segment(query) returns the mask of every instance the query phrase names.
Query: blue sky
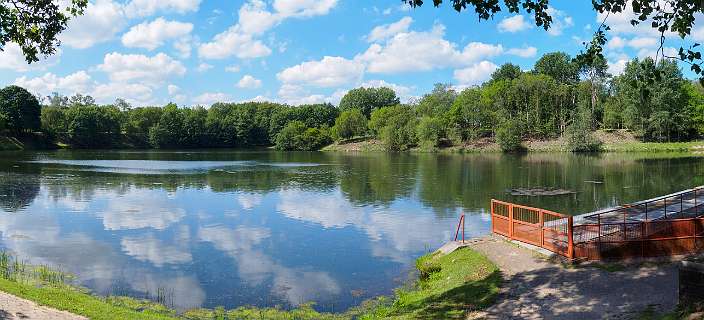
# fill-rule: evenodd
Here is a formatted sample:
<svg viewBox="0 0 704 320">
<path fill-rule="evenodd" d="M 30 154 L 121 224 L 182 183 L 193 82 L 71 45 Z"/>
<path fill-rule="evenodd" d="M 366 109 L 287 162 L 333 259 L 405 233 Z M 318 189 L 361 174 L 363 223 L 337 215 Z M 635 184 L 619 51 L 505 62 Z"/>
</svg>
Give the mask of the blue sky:
<svg viewBox="0 0 704 320">
<path fill-rule="evenodd" d="M 8 44 L 0 54 L 0 85 L 18 84 L 39 95 L 45 96 L 55 91 L 68 96 L 77 92 L 94 96 L 100 103 L 109 103 L 121 97 L 136 105 L 161 105 L 171 101 L 186 106 L 224 101 L 270 100 L 293 104 L 325 102 L 337 103 L 347 90 L 361 86 L 391 86 L 405 102 L 430 91 L 434 83 L 451 83 L 459 88 L 481 84 L 495 68 L 505 62 L 513 62 L 528 70 L 542 54 L 553 51 L 563 51 L 573 55 L 583 48 L 582 41 L 590 39 L 595 27 L 601 19 L 592 9 L 589 1 L 552 1 L 550 10 L 556 22 L 549 33 L 535 26 L 529 15 L 499 14 L 489 21 L 478 22 L 476 16 L 470 12 L 459 14 L 447 7 L 437 9 L 429 5 L 411 10 L 398 0 L 263 0 L 231 1 L 173 0 L 91 0 L 85 15 L 74 20 L 61 36 L 62 44 L 57 55 L 27 66 L 16 46 Z M 608 22 L 612 28 L 606 50 L 610 70 L 614 75 L 622 72 L 625 62 L 632 58 L 653 55 L 657 47 L 657 34 L 647 26 L 631 27 L 629 14 L 610 15 Z M 681 45 L 675 37 L 670 37 L 666 46 L 670 53 Z M 704 42 L 704 28 L 694 28 L 692 39 Z"/>
</svg>

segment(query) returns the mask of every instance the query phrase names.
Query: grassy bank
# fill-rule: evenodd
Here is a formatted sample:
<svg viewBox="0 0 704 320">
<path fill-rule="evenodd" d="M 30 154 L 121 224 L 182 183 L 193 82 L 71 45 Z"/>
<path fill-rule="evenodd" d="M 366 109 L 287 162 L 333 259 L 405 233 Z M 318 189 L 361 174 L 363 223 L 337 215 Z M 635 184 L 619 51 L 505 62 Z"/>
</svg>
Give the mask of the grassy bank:
<svg viewBox="0 0 704 320">
<path fill-rule="evenodd" d="M 594 134 L 602 143 L 602 152 L 681 152 L 704 153 L 704 141 L 700 140 L 685 142 L 641 142 L 628 133 L 599 131 Z M 498 153 L 502 152 L 498 144 L 492 139 L 485 138 L 460 145 L 431 149 L 416 148 L 409 151 L 413 152 L 465 153 Z M 387 152 L 381 140 L 375 139 L 338 142 L 323 148 L 322 151 L 369 152 Z M 552 140 L 527 140 L 522 143 L 528 152 L 566 152 L 566 143 L 562 138 Z"/>
<path fill-rule="evenodd" d="M 485 257 L 477 252 L 464 248 L 445 256 L 431 254 L 417 259 L 417 266 L 420 275 L 417 281 L 397 290 L 393 298 L 382 297 L 368 301 L 361 306 L 340 314 L 322 313 L 315 311 L 310 303 L 291 310 L 245 307 L 229 310 L 221 309 L 195 309 L 178 314 L 173 310 L 154 302 L 124 297 L 99 297 L 67 283 L 68 276 L 45 267 L 28 265 L 5 253 L 0 253 L 0 290 L 35 302 L 39 304 L 94 319 L 133 319 L 137 320 L 168 319 L 187 319 L 191 320 L 210 319 L 324 319 L 441 319 L 464 318 L 468 311 L 481 309 L 493 303 L 502 279 L 496 266 Z"/>
<path fill-rule="evenodd" d="M 359 318 L 364 319 L 464 319 L 468 312 L 483 309 L 493 303 L 499 290 L 502 279 L 497 266 L 482 255 L 466 247 L 447 255 L 431 254 L 418 259 L 416 264 L 420 274 L 417 282 L 406 288 L 397 289 L 394 299 L 382 298 L 368 302 Z"/>
</svg>

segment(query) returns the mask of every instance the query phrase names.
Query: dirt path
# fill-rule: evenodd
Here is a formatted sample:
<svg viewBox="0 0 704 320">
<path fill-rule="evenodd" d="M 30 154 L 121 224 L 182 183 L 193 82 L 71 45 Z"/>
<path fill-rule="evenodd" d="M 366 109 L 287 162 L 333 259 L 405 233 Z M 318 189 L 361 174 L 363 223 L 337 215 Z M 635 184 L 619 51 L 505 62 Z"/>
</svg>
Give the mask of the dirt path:
<svg viewBox="0 0 704 320">
<path fill-rule="evenodd" d="M 8 319 L 51 320 L 88 320 L 84 317 L 75 315 L 65 311 L 61 311 L 47 307 L 38 305 L 34 302 L 27 300 L 2 292 L 0 292 L 0 319 Z"/>
<path fill-rule="evenodd" d="M 647 263 L 629 266 L 611 272 L 592 266 L 566 268 L 561 265 L 550 262 L 535 252 L 498 238 L 486 237 L 473 242 L 470 247 L 484 254 L 498 265 L 504 274 L 506 281 L 497 303 L 483 312 L 471 315 L 472 319 L 632 319 L 648 308 L 658 312 L 672 311 L 677 303 L 678 278 L 676 266 L 672 263 Z"/>
</svg>

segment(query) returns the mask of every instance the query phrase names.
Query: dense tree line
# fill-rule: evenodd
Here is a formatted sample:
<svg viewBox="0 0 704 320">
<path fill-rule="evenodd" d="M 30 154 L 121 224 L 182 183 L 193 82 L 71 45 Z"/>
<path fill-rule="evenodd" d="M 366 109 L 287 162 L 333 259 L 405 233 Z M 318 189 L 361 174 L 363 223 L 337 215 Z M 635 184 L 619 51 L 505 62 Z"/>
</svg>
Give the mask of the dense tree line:
<svg viewBox="0 0 704 320">
<path fill-rule="evenodd" d="M 161 107 L 132 107 L 120 98 L 112 105 L 98 105 L 91 96 L 78 95 L 68 98 L 57 94 L 41 99 L 45 105 L 21 87 L 10 86 L 0 90 L 0 129 L 10 134 L 41 130 L 57 140 L 75 147 L 206 148 L 273 146 L 283 150 L 316 150 L 336 140 L 379 138 L 388 150 L 406 150 L 412 148 L 432 149 L 451 145 L 460 146 L 480 140 L 496 140 L 504 151 L 518 150 L 525 139 L 563 139 L 571 151 L 592 151 L 599 148 L 599 142 L 591 134 L 596 129 L 628 129 L 644 141 L 679 141 L 697 138 L 704 134 L 704 91 L 699 84 L 686 80 L 675 61 L 665 60 L 656 63 L 650 58 L 630 61 L 621 75 L 613 77 L 607 73 L 605 61 L 582 62 L 560 51 L 542 56 L 528 72 L 513 64 L 505 64 L 498 68 L 484 85 L 460 89 L 440 83 L 430 92 L 417 100 L 402 104 L 390 88 L 360 88 L 351 90 L 342 99 L 338 108 L 330 104 L 291 106 L 272 102 L 216 103 L 206 109 L 202 107 L 185 108 L 172 104 Z"/>
</svg>

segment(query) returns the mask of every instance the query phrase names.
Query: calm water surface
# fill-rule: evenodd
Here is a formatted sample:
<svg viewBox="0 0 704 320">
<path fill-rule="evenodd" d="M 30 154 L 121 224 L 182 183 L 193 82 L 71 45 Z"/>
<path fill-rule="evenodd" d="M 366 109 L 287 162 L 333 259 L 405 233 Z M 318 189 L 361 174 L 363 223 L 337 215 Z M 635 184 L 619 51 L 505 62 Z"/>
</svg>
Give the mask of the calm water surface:
<svg viewBox="0 0 704 320">
<path fill-rule="evenodd" d="M 338 312 L 376 295 L 388 294 L 406 278 L 415 258 L 451 238 L 459 213 L 467 212 L 467 237 L 489 233 L 488 200 L 495 198 L 524 203 L 566 213 L 577 214 L 704 184 L 704 160 L 697 156 L 677 154 L 612 154 L 596 156 L 578 156 L 566 154 L 533 154 L 521 156 L 481 155 L 302 153 L 209 151 L 159 152 L 59 151 L 51 152 L 0 153 L 0 245 L 35 264 L 47 264 L 75 274 L 77 282 L 100 294 L 116 294 L 150 298 L 165 296 L 166 303 L 177 308 L 254 305 L 291 307 L 307 301 L 317 301 L 317 309 Z M 520 187 L 543 187 L 571 189 L 576 194 L 545 198 L 509 196 L 505 190 Z"/>
</svg>

